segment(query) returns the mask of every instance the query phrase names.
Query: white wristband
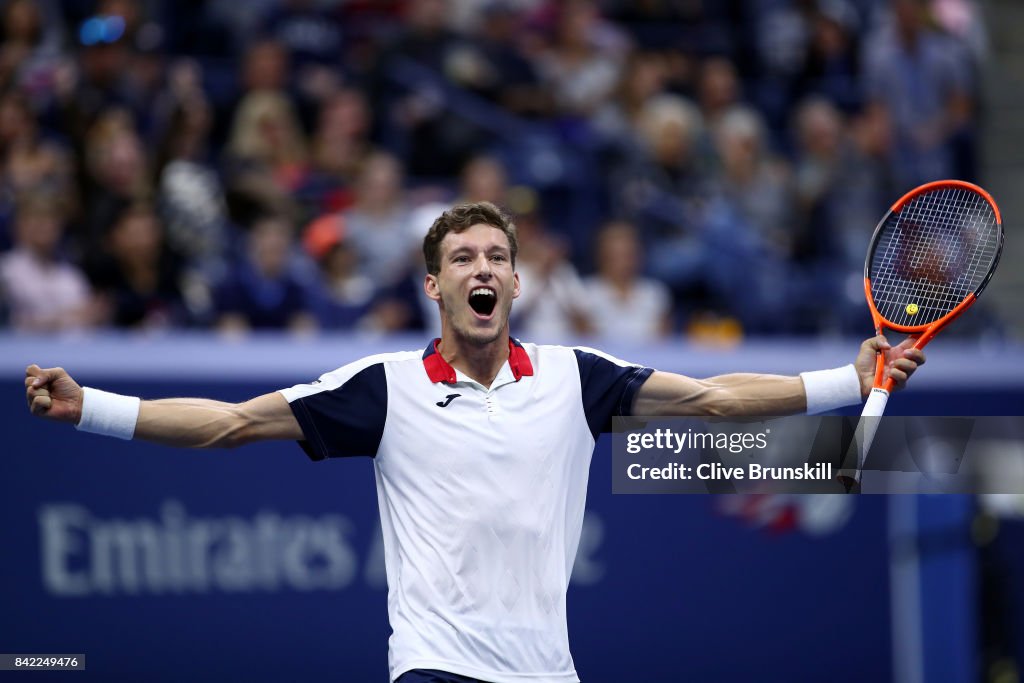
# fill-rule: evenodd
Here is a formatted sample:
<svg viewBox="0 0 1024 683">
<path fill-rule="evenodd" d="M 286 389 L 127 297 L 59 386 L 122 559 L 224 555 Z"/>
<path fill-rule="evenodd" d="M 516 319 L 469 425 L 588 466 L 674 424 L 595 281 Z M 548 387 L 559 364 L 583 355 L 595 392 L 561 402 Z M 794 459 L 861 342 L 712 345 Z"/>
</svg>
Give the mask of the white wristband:
<svg viewBox="0 0 1024 683">
<path fill-rule="evenodd" d="M 81 419 L 75 427 L 78 430 L 128 440 L 133 438 L 139 413 L 141 398 L 121 395 L 83 386 L 83 402 Z"/>
<path fill-rule="evenodd" d="M 860 403 L 863 399 L 860 378 L 854 366 L 850 364 L 843 367 L 827 370 L 800 373 L 805 389 L 808 414 L 825 412 L 849 405 Z"/>
</svg>

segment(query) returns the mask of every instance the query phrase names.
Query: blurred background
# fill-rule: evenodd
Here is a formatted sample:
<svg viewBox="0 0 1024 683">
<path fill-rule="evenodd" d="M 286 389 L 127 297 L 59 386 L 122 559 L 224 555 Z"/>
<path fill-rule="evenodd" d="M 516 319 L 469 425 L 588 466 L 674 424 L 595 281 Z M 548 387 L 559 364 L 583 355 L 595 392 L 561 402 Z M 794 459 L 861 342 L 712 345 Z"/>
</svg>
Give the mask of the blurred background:
<svg viewBox="0 0 1024 683">
<path fill-rule="evenodd" d="M 435 332 L 435 312 L 420 298 L 420 240 L 439 210 L 455 201 L 490 200 L 516 214 L 522 232 L 524 297 L 517 305 L 515 328 L 523 337 L 739 340 L 773 335 L 858 336 L 871 328 L 863 302 L 861 271 L 867 238 L 887 206 L 925 180 L 957 178 L 986 184 L 1013 223 L 1024 159 L 1019 141 L 1023 106 L 1018 3 L 963 0 L 660 0 L 642 2 L 510 0 L 259 0 L 254 2 L 131 0 L 12 0 L 2 5 L 0 72 L 0 316 L 15 331 L 218 329 L 229 330 Z M 992 343 L 1021 337 L 1024 316 L 1014 303 L 1022 278 L 1005 267 L 981 305 L 953 333 Z M 1010 232 L 1006 257 L 1011 264 L 1020 248 Z"/>
<path fill-rule="evenodd" d="M 368 353 L 423 347 L 439 330 L 436 311 L 422 295 L 421 239 L 436 215 L 456 201 L 492 200 L 517 216 L 523 294 L 513 309 L 513 333 L 529 341 L 588 343 L 635 362 L 697 376 L 740 370 L 790 372 L 845 363 L 872 329 L 862 285 L 863 256 L 875 224 L 898 197 L 922 182 L 953 177 L 983 184 L 1001 206 L 1008 235 L 1001 268 L 980 302 L 943 335 L 912 390 L 890 404 L 893 413 L 928 415 L 1024 415 L 1024 272 L 1015 220 L 1024 204 L 1024 4 L 1017 0 L 10 0 L 0 2 L 0 372 L 6 445 L 0 462 L 1 652 L 84 651 L 96 680 L 268 680 L 330 676 L 343 681 L 385 680 L 387 625 L 370 463 L 307 465 L 293 446 L 270 445 L 214 457 L 111 442 L 27 421 L 20 389 L 25 364 L 62 365 L 85 382 L 144 396 L 198 395 L 237 400 L 309 379 Z M 817 498 L 611 497 L 607 440 L 595 453 L 589 517 L 569 599 L 573 652 L 585 681 L 1016 681 L 1024 652 L 1024 545 L 1017 497 Z M 1008 443 L 996 456 L 1024 463 L 1020 446 Z"/>
</svg>

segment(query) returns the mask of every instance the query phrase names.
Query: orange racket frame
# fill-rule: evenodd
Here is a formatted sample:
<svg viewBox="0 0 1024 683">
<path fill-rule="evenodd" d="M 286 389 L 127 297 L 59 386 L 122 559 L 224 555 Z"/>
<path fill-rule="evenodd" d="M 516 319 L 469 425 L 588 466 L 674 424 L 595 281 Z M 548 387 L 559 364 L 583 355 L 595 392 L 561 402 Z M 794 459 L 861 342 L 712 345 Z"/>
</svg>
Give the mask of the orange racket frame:
<svg viewBox="0 0 1024 683">
<path fill-rule="evenodd" d="M 883 327 L 894 331 L 908 334 L 915 339 L 914 348 L 921 349 L 929 343 L 940 330 L 958 317 L 974 303 L 991 278 L 1000 259 L 1003 244 L 1002 230 L 999 231 L 999 242 L 994 261 L 986 277 L 979 287 L 949 312 L 931 323 L 915 326 L 899 325 L 888 321 L 880 314 L 873 299 L 869 271 L 878 236 L 892 214 L 897 213 L 916 197 L 929 191 L 948 188 L 959 188 L 974 192 L 985 198 L 995 213 L 997 224 L 1001 226 L 1002 220 L 999 208 L 990 194 L 982 188 L 969 182 L 954 180 L 944 180 L 927 183 L 911 190 L 893 204 L 877 226 L 871 241 L 872 247 L 868 254 L 864 269 L 864 281 L 865 295 L 871 314 L 876 334 L 881 334 Z M 883 381 L 885 370 L 885 358 L 883 353 L 877 354 L 874 388 L 883 389 L 888 393 L 892 391 L 895 382 L 890 378 Z"/>
<path fill-rule="evenodd" d="M 1000 259 L 1003 245 L 1002 219 L 998 206 L 988 192 L 974 184 L 957 180 L 943 180 L 925 184 L 913 189 L 894 203 L 878 224 L 872 237 L 864 268 L 864 284 L 866 300 L 869 306 L 876 333 L 880 335 L 885 328 L 910 335 L 914 340 L 913 348 L 921 349 L 929 343 L 940 330 L 958 317 L 975 302 L 990 280 Z M 997 249 L 988 272 L 977 288 L 947 313 L 930 323 L 914 326 L 902 325 L 890 322 L 880 314 L 873 297 L 870 276 L 871 263 L 878 245 L 880 234 L 893 214 L 901 211 L 915 198 L 924 193 L 942 189 L 963 189 L 979 195 L 985 199 L 994 211 L 998 233 Z M 849 491 L 858 490 L 864 464 L 882 416 L 890 393 L 896 383 L 890 378 L 885 378 L 885 353 L 879 352 L 876 356 L 876 366 L 873 387 L 862 410 L 862 418 L 855 433 L 856 468 L 852 475 L 842 470 L 839 477 Z"/>
</svg>

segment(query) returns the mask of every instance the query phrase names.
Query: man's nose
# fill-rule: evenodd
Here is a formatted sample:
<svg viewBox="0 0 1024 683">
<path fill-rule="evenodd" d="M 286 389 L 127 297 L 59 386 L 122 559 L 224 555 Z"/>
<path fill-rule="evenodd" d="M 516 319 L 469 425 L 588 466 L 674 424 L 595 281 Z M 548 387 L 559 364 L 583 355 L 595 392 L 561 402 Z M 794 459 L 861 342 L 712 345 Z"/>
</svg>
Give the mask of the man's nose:
<svg viewBox="0 0 1024 683">
<path fill-rule="evenodd" d="M 474 275 L 483 279 L 489 279 L 492 275 L 490 259 L 484 254 L 481 254 L 475 261 Z"/>
</svg>

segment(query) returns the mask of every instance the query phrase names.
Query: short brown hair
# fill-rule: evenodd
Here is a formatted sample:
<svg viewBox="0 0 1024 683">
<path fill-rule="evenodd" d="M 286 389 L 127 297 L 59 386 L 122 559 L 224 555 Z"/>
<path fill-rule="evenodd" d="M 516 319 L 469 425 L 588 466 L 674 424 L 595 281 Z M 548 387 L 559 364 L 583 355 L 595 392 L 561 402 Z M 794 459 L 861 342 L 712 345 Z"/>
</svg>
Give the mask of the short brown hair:
<svg viewBox="0 0 1024 683">
<path fill-rule="evenodd" d="M 489 225 L 502 231 L 508 239 L 512 263 L 514 267 L 518 249 L 517 231 L 511 217 L 493 203 L 484 201 L 456 205 L 445 211 L 435 220 L 424 239 L 423 252 L 428 273 L 436 276 L 440 273 L 441 263 L 440 245 L 446 235 L 453 232 L 457 234 L 477 224 Z"/>
</svg>

